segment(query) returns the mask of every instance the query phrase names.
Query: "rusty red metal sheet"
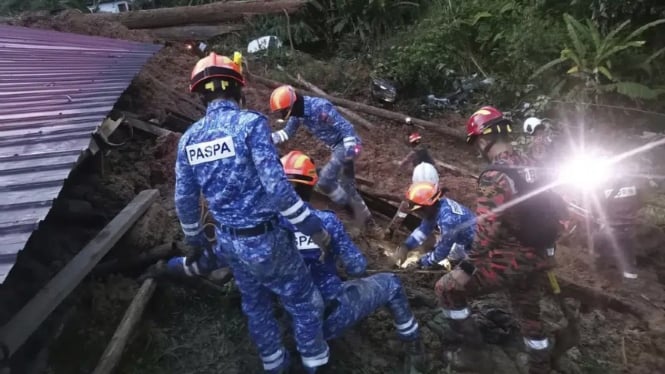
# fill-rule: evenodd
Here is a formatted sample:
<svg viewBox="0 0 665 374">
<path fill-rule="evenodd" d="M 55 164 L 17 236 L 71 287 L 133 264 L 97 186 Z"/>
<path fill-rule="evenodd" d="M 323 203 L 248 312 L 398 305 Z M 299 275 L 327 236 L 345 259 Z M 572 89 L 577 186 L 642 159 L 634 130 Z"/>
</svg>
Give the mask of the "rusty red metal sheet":
<svg viewBox="0 0 665 374">
<path fill-rule="evenodd" d="M 0 25 L 0 284 L 7 277 L 17 257 L 32 233 L 48 213 L 71 170 L 90 145 L 91 135 L 109 113 L 117 100 L 149 58 L 160 49 L 159 45 L 28 28 Z"/>
</svg>

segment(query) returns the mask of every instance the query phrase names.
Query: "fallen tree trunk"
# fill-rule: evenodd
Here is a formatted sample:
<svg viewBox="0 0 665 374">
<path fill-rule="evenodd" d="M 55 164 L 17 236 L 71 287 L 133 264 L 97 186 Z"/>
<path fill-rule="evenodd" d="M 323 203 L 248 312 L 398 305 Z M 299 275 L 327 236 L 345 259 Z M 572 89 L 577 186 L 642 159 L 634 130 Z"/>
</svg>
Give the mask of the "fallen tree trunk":
<svg viewBox="0 0 665 374">
<path fill-rule="evenodd" d="M 403 122 L 407 116 L 412 119 L 412 123 L 461 141 L 465 141 L 466 137 L 463 132 L 449 127 L 443 124 L 439 124 L 421 119 L 414 118 L 405 114 L 391 111 L 352 101 L 328 95 L 318 94 L 302 90 L 302 94 L 318 96 L 328 100 L 335 105 L 342 106 L 357 111 L 396 121 Z M 276 88 L 285 84 L 255 75 L 251 75 L 251 80 L 272 88 Z"/>
<path fill-rule="evenodd" d="M 131 334 L 135 326 L 139 322 L 145 308 L 152 296 L 156 286 L 154 279 L 146 279 L 143 283 L 126 312 L 123 318 L 101 358 L 98 365 L 93 374 L 109 374 L 113 372 L 117 366 Z"/>
<path fill-rule="evenodd" d="M 144 31 L 151 34 L 157 38 L 167 40 L 177 41 L 198 40 L 207 40 L 218 35 L 222 35 L 241 30 L 245 27 L 238 24 L 230 24 L 228 25 L 190 25 L 167 27 L 147 29 L 139 29 L 139 31 Z"/>
<path fill-rule="evenodd" d="M 272 1 L 262 0 L 247 0 L 245 1 L 237 1 L 219 2 L 196 6 L 186 6 L 143 10 L 113 14 L 96 13 L 90 17 L 102 17 L 115 20 L 123 24 L 130 29 L 143 29 L 167 27 L 192 24 L 212 24 L 238 20 L 242 20 L 245 16 L 284 13 L 282 12 L 293 13 L 310 1 L 308 0 L 276 0 Z"/>
</svg>

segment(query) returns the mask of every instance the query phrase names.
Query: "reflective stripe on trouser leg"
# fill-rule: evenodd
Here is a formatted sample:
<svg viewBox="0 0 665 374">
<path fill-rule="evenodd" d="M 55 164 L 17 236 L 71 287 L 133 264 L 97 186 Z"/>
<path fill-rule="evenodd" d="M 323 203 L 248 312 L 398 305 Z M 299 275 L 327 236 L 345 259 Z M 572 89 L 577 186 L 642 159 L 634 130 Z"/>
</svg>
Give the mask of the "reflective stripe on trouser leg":
<svg viewBox="0 0 665 374">
<path fill-rule="evenodd" d="M 446 318 L 454 320 L 463 320 L 469 317 L 471 313 L 470 314 L 470 310 L 467 306 L 466 308 L 458 309 L 447 309 L 441 308 L 442 313 Z"/>
<path fill-rule="evenodd" d="M 273 354 L 266 356 L 260 356 L 263 363 L 263 367 L 265 371 L 269 372 L 270 371 L 275 371 L 284 365 L 286 356 L 284 349 L 280 349 Z"/>
<path fill-rule="evenodd" d="M 257 280 L 249 273 L 242 263 L 235 256 L 229 259 L 235 280 L 242 296 L 242 310 L 248 320 L 248 329 L 252 340 L 256 346 L 262 359 L 265 371 L 269 371 L 273 360 L 268 360 L 265 358 L 272 358 L 276 352 L 284 352 L 284 347 L 282 343 L 281 333 L 273 314 L 273 308 L 272 303 L 267 303 L 266 300 L 271 300 L 271 292 L 266 288 L 259 284 Z"/>
<path fill-rule="evenodd" d="M 378 309 L 385 306 L 390 308 L 400 337 L 405 340 L 413 340 L 419 336 L 418 323 L 414 319 L 398 278 L 395 274 L 381 273 L 364 278 L 343 282 L 343 291 L 338 298 L 339 306 L 324 320 L 324 333 L 327 340 L 341 336 L 345 331 Z"/>
<path fill-rule="evenodd" d="M 531 350 L 544 350 L 548 348 L 549 348 L 549 343 L 547 338 L 537 339 L 528 338 L 524 337 L 523 340 L 526 347 Z"/>
<path fill-rule="evenodd" d="M 327 361 L 328 346 L 323 337 L 322 327 L 323 301 L 319 292 L 314 285 L 307 269 L 293 242 L 291 233 L 282 228 L 278 228 L 263 235 L 235 240 L 226 235 L 221 235 L 222 247 L 232 247 L 225 250 L 240 262 L 250 276 L 263 286 L 264 294 L 247 302 L 254 310 L 270 309 L 270 317 L 264 317 L 266 324 L 250 324 L 250 330 L 262 356 L 268 356 L 283 348 L 279 328 L 275 333 L 272 324 L 276 325 L 272 312 L 272 305 L 265 300 L 270 300 L 269 290 L 276 294 L 287 311 L 292 317 L 294 329 L 294 335 L 298 349 L 304 362 L 312 363 Z M 267 348 L 269 342 L 276 340 L 280 343 Z M 244 282 L 238 282 L 239 288 L 243 291 Z M 234 276 L 238 279 L 234 267 Z"/>
</svg>

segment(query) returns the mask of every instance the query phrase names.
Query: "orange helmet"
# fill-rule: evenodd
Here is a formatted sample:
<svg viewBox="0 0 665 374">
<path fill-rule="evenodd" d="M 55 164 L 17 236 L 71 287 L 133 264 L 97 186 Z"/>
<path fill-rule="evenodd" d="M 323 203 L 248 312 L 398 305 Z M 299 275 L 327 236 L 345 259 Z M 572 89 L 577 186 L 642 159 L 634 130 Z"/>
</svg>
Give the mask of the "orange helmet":
<svg viewBox="0 0 665 374">
<path fill-rule="evenodd" d="M 241 86 L 245 86 L 245 80 L 242 71 L 241 65 L 237 62 L 225 56 L 221 56 L 211 51 L 209 55 L 199 60 L 192 71 L 191 75 L 189 88 L 191 92 L 204 90 L 215 91 L 216 87 L 215 84 L 208 84 L 214 77 L 220 80 L 219 85 L 223 91 L 229 83 L 226 79 L 232 80 Z"/>
<path fill-rule="evenodd" d="M 406 199 L 411 202 L 417 205 L 418 207 L 423 206 L 432 206 L 439 200 L 441 196 L 441 192 L 439 188 L 434 184 L 427 182 L 417 182 L 410 186 L 406 193 Z"/>
<path fill-rule="evenodd" d="M 270 108 L 272 112 L 280 111 L 281 110 L 290 109 L 296 101 L 297 98 L 295 90 L 292 86 L 287 85 L 283 85 L 275 89 L 272 93 L 270 99 Z"/>
<path fill-rule="evenodd" d="M 299 151 L 293 150 L 281 158 L 281 162 L 288 180 L 294 183 L 299 183 L 311 186 L 313 186 L 318 182 L 318 177 L 315 165 L 310 157 Z"/>
</svg>

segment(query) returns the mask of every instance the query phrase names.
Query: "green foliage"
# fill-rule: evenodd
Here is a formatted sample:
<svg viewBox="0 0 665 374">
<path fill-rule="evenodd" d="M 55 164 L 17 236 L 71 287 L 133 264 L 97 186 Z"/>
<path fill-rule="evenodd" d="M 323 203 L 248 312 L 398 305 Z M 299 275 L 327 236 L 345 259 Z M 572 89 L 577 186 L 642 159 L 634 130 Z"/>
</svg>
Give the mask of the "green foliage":
<svg viewBox="0 0 665 374">
<path fill-rule="evenodd" d="M 585 101 L 598 99 L 598 95 L 609 92 L 615 92 L 636 99 L 655 99 L 661 92 L 652 89 L 640 83 L 629 81 L 622 81 L 618 73 L 614 71 L 613 66 L 618 66 L 614 62 L 620 59 L 621 55 L 629 50 L 644 47 L 645 41 L 639 38 L 649 29 L 664 23 L 665 18 L 648 23 L 630 32 L 626 31 L 630 21 L 623 22 L 605 34 L 601 34 L 597 26 L 589 19 L 583 24 L 566 13 L 564 17 L 568 38 L 565 48 L 561 50 L 560 57 L 549 62 L 536 70 L 532 77 L 536 77 L 558 65 L 566 63 L 569 67 L 563 79 L 555 87 L 568 91 L 564 96 Z M 662 48 L 644 60 L 640 67 L 647 69 L 652 60 L 664 53 Z M 637 67 L 632 67 L 621 64 L 621 70 L 625 71 Z"/>
<path fill-rule="evenodd" d="M 295 44 L 319 42 L 331 49 L 339 49 L 341 43 L 350 43 L 351 47 L 366 49 L 386 36 L 391 34 L 417 19 L 420 14 L 433 1 L 427 0 L 311 0 L 304 11 L 292 16 L 287 21 L 287 17 L 262 17 L 253 22 L 257 34 L 273 34 L 287 41 L 289 31 Z"/>
<path fill-rule="evenodd" d="M 466 0 L 462 2 L 441 1 L 429 8 L 429 15 L 417 25 L 395 38 L 393 47 L 384 55 L 384 59 L 377 67 L 380 72 L 400 81 L 406 87 L 440 91 L 447 81 L 451 70 L 466 75 L 474 72 L 503 77 L 517 85 L 526 83 L 526 79 L 534 69 L 548 61 L 560 51 L 556 46 L 565 40 L 565 30 L 561 24 L 551 17 L 539 2 L 511 0 Z"/>
<path fill-rule="evenodd" d="M 50 11 L 68 9 L 78 9 L 87 11 L 86 6 L 86 0 L 4 0 L 0 2 L 0 14 L 7 15 L 13 15 L 21 12 L 28 11 L 45 10 Z"/>
</svg>

